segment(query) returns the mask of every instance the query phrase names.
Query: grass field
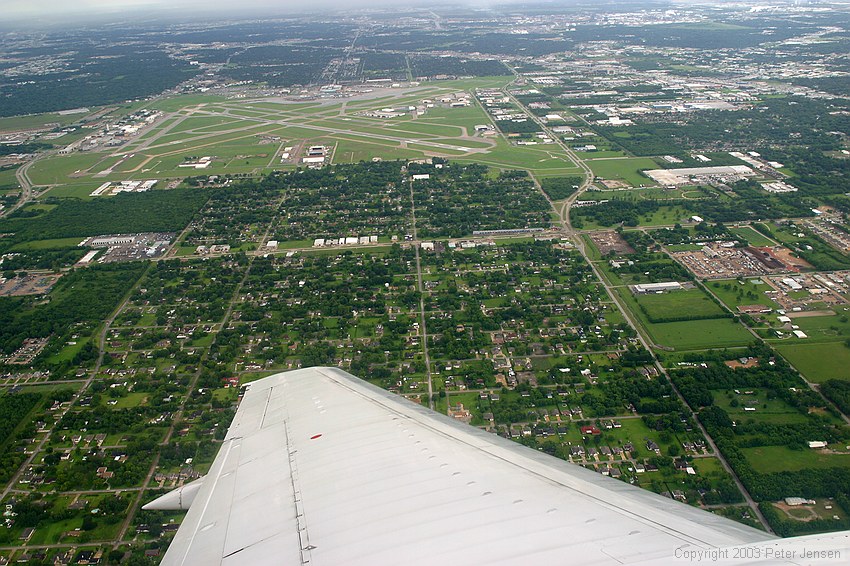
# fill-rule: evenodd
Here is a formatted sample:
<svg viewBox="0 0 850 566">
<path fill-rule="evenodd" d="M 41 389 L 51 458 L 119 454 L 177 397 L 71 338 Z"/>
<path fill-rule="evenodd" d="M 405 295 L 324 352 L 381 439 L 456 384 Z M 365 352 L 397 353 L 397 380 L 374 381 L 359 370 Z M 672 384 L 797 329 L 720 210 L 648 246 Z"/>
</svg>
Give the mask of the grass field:
<svg viewBox="0 0 850 566">
<path fill-rule="evenodd" d="M 37 161 L 30 168 L 28 174 L 33 183 L 37 185 L 47 185 L 80 182 L 80 177 L 86 174 L 88 170 L 96 166 L 105 156 L 104 154 L 90 153 L 74 154 L 64 156 L 51 156 Z"/>
<path fill-rule="evenodd" d="M 548 172 L 559 175 L 581 175 L 581 171 L 569 157 L 558 147 L 553 145 L 545 146 L 513 146 L 501 138 L 496 140 L 496 146 L 485 153 L 472 154 L 458 159 L 460 161 L 467 161 L 478 162 L 502 168 L 514 168 L 530 170 L 536 174 Z"/>
<path fill-rule="evenodd" d="M 134 393 L 129 393 L 125 396 L 112 399 L 103 399 L 104 404 L 117 410 L 141 406 L 147 403 L 150 394 L 143 392 L 132 392 Z M 114 403 L 110 403 L 110 401 L 114 401 Z"/>
<path fill-rule="evenodd" d="M 89 198 L 89 193 L 103 182 L 152 179 L 167 180 L 194 175 L 263 174 L 274 170 L 291 169 L 301 163 L 303 145 L 323 144 L 334 147 L 332 162 L 354 162 L 381 159 L 419 159 L 431 156 L 440 156 L 487 164 L 500 169 L 524 169 L 547 175 L 581 174 L 578 167 L 557 144 L 518 148 L 503 138 L 474 137 L 475 125 L 490 122 L 488 115 L 477 103 L 461 108 L 433 107 L 421 114 L 389 117 L 367 114 L 382 108 L 421 105 L 424 99 L 486 86 L 502 86 L 510 80 L 504 77 L 485 78 L 458 81 L 448 81 L 382 93 L 375 97 L 342 101 L 283 102 L 277 99 L 231 100 L 205 95 L 179 96 L 151 103 L 152 108 L 174 113 L 122 147 L 43 158 L 32 166 L 30 176 L 35 184 L 52 187 L 48 195 L 58 197 Z M 202 171 L 179 166 L 204 155 L 212 157 L 211 165 Z M 288 161 L 283 162 L 277 156 L 285 146 L 296 148 Z"/>
<path fill-rule="evenodd" d="M 90 340 L 89 336 L 84 338 L 79 338 L 71 343 L 66 344 L 61 350 L 49 357 L 49 362 L 51 363 L 72 362 L 74 358 Z"/>
<path fill-rule="evenodd" d="M 774 344 L 775 348 L 810 381 L 820 383 L 830 379 L 837 379 L 850 380 L 850 350 L 842 342 L 822 343 L 801 342 Z"/>
<path fill-rule="evenodd" d="M 650 324 L 648 330 L 658 344 L 678 350 L 696 350 L 700 349 L 745 346 L 756 339 L 739 324 L 730 319 L 710 319 L 707 320 Z"/>
<path fill-rule="evenodd" d="M 16 178 L 17 166 L 8 169 L 0 170 L 0 191 L 11 190 L 18 190 L 20 186 Z"/>
<path fill-rule="evenodd" d="M 55 185 L 46 192 L 46 197 L 65 198 L 74 198 L 88 200 L 95 198 L 90 196 L 93 191 L 102 184 L 95 181 L 80 183 Z"/>
<path fill-rule="evenodd" d="M 620 429 L 604 430 L 603 437 L 609 445 L 624 444 L 630 442 L 634 443 L 636 450 L 632 453 L 638 457 L 654 456 L 645 446 L 646 439 L 650 439 L 656 442 L 660 447 L 663 453 L 667 453 L 671 446 L 680 444 L 674 436 L 669 437 L 666 441 L 661 438 L 661 434 L 657 431 L 649 428 L 641 419 L 622 419 Z"/>
<path fill-rule="evenodd" d="M 792 317 L 793 323 L 808 336 L 804 339 L 795 339 L 795 342 L 803 341 L 808 344 L 815 343 L 842 343 L 850 338 L 850 307 L 823 304 L 822 308 L 834 311 L 834 315 L 804 317 Z M 771 340 L 776 343 L 781 344 L 790 339 L 780 340 Z"/>
<path fill-rule="evenodd" d="M 13 132 L 31 129 L 43 128 L 48 124 L 55 124 L 64 125 L 72 123 L 87 115 L 88 113 L 71 114 L 61 115 L 56 113 L 41 114 L 0 118 L 0 132 Z"/>
<path fill-rule="evenodd" d="M 383 159 L 387 160 L 396 159 L 416 159 L 425 157 L 425 152 L 415 150 L 389 147 L 374 143 L 362 142 L 358 142 L 347 140 L 342 140 L 338 142 L 334 160 L 336 163 L 355 163 L 361 161 L 368 161 L 375 157 L 379 156 Z"/>
<path fill-rule="evenodd" d="M 777 398 L 768 399 L 768 395 L 764 390 L 756 389 L 748 389 L 752 394 L 741 393 L 737 394 L 732 391 L 713 391 L 714 404 L 724 409 L 733 420 L 739 421 L 751 418 L 755 419 L 759 422 L 767 422 L 777 424 L 805 423 L 809 419 L 798 410 Z M 733 406 L 733 402 L 737 403 L 737 406 Z"/>
<path fill-rule="evenodd" d="M 67 238 L 63 238 L 44 240 L 31 241 L 29 242 L 18 244 L 11 248 L 12 251 L 37 250 L 40 249 L 58 249 L 72 247 L 79 245 L 83 240 L 85 238 L 79 237 L 71 237 Z"/>
<path fill-rule="evenodd" d="M 677 206 L 661 206 L 656 212 L 645 215 L 640 218 L 640 225 L 649 227 L 654 226 L 661 226 L 679 223 L 685 220 L 693 213 L 691 209 Z"/>
<path fill-rule="evenodd" d="M 650 187 L 641 189 L 599 190 L 588 191 L 585 195 L 588 199 L 601 200 L 612 200 L 612 199 L 629 201 L 650 200 L 681 199 L 684 193 L 681 189 L 670 189 L 659 187 Z"/>
<path fill-rule="evenodd" d="M 650 336 L 651 340 L 658 346 L 675 350 L 699 350 L 713 348 L 744 346 L 756 339 L 742 326 L 730 318 L 721 318 L 690 321 L 651 323 L 641 310 L 631 292 L 624 288 L 618 288 L 617 292 L 627 306 Z M 658 297 L 666 297 L 669 295 L 661 295 Z"/>
<path fill-rule="evenodd" d="M 667 226 L 686 222 L 689 217 L 695 212 L 690 209 L 680 206 L 660 206 L 655 212 L 641 216 L 638 220 L 641 227 L 650 227 Z M 604 230 L 611 229 L 611 226 L 607 226 L 598 224 L 588 217 L 581 217 L 583 230 Z M 592 193 L 589 193 L 580 200 L 593 200 Z M 578 174 L 577 172 L 564 174 Z"/>
<path fill-rule="evenodd" d="M 661 294 L 640 295 L 635 297 L 636 302 L 640 305 L 649 319 L 659 321 L 679 318 L 685 315 L 698 318 L 721 317 L 726 313 L 700 289 L 690 289 L 673 291 Z"/>
<path fill-rule="evenodd" d="M 612 159 L 590 159 L 586 162 L 591 168 L 595 176 L 603 178 L 607 180 L 623 180 L 629 183 L 633 186 L 650 185 L 654 185 L 655 182 L 641 174 L 641 170 L 649 170 L 658 168 L 657 164 L 650 158 L 614 158 Z"/>
<path fill-rule="evenodd" d="M 784 446 L 762 446 L 764 447 L 746 448 L 741 449 L 747 459 L 756 471 L 762 473 L 770 473 L 786 471 L 796 471 L 809 468 L 819 469 L 850 466 L 850 454 L 824 454 L 817 451 L 808 449 L 802 450 L 793 450 Z"/>
<path fill-rule="evenodd" d="M 761 279 L 746 279 L 743 284 L 734 279 L 727 280 L 717 280 L 706 284 L 706 287 L 720 299 L 725 304 L 734 311 L 738 305 L 753 305 L 757 304 L 776 309 L 781 307 L 763 292 L 771 289 L 767 284 L 761 283 Z"/>
<path fill-rule="evenodd" d="M 775 245 L 775 242 L 763 235 L 759 232 L 747 226 L 743 226 L 739 227 L 734 227 L 729 229 L 730 232 L 748 241 L 752 246 L 770 246 Z"/>
<path fill-rule="evenodd" d="M 186 107 L 201 104 L 208 104 L 226 100 L 222 97 L 218 96 L 201 94 L 202 95 L 189 95 L 173 97 L 162 99 L 155 102 L 150 105 L 151 108 L 164 111 L 176 111 Z"/>
</svg>

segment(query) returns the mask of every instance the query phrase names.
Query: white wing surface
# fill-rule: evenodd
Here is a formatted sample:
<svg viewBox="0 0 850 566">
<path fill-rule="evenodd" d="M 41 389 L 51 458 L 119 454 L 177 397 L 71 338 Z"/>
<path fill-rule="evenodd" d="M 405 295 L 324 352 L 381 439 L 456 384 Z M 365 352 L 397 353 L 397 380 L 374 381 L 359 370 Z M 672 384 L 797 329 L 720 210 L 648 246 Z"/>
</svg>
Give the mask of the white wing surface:
<svg viewBox="0 0 850 566">
<path fill-rule="evenodd" d="M 847 533 L 781 540 L 754 529 L 603 476 L 453 420 L 384 391 L 335 368 L 311 368 L 277 374 L 250 384 L 208 476 L 182 494 L 170 494 L 146 506 L 152 508 L 174 507 L 174 501 L 190 502 L 189 510 L 162 562 L 166 565 L 220 565 L 549 564 L 616 565 L 644 562 L 662 564 L 693 563 L 692 552 L 748 548 L 728 564 L 808 564 L 776 554 L 796 541 L 808 541 L 809 549 L 836 549 L 850 560 Z M 698 561 L 724 564 L 722 555 Z"/>
</svg>

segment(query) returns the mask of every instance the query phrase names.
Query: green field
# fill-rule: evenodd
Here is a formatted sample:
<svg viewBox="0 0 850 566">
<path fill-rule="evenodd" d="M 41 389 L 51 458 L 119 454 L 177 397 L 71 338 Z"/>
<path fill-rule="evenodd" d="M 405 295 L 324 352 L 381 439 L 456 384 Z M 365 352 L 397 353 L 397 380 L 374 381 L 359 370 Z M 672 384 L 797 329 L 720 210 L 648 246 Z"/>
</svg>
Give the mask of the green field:
<svg viewBox="0 0 850 566">
<path fill-rule="evenodd" d="M 83 154 L 73 154 L 65 156 L 50 156 L 36 161 L 30 168 L 28 174 L 33 183 L 37 185 L 49 185 L 82 182 L 84 176 L 88 175 L 89 170 L 93 168 L 107 156 L 103 154 L 89 153 Z"/>
<path fill-rule="evenodd" d="M 46 192 L 46 197 L 63 198 L 73 198 L 85 200 L 90 200 L 94 198 L 89 195 L 101 184 L 95 181 L 91 181 L 78 184 L 62 184 L 54 186 Z"/>
<path fill-rule="evenodd" d="M 787 343 L 773 344 L 780 354 L 784 357 L 810 381 L 819 383 L 832 379 L 850 380 L 850 349 L 841 342 L 823 343 L 808 343 L 801 340 L 794 343 Z"/>
<path fill-rule="evenodd" d="M 79 237 L 71 237 L 67 238 L 61 238 L 45 240 L 39 240 L 31 241 L 15 245 L 10 249 L 13 251 L 36 250 L 41 249 L 58 249 L 72 247 L 79 245 L 83 240 L 85 238 Z"/>
<path fill-rule="evenodd" d="M 673 322 L 649 325 L 648 330 L 658 344 L 678 350 L 689 350 L 743 346 L 756 340 L 744 327 L 730 319 L 711 319 L 707 320 L 680 322 Z"/>
<path fill-rule="evenodd" d="M 744 346 L 756 339 L 740 324 L 729 318 L 719 318 L 700 320 L 652 323 L 640 308 L 636 299 L 629 290 L 620 287 L 617 292 L 627 306 L 646 330 L 653 342 L 659 347 L 675 350 L 697 350 L 713 348 Z M 653 296 L 662 299 L 669 298 L 670 294 Z M 664 309 L 663 300 L 657 307 Z M 713 306 L 719 310 L 718 306 L 712 302 Z M 670 312 L 668 309 L 661 312 Z"/>
<path fill-rule="evenodd" d="M 150 394 L 141 392 L 132 392 L 134 393 L 129 393 L 125 396 L 112 400 L 115 401 L 114 405 L 110 404 L 106 401 L 104 401 L 108 406 L 112 406 L 115 409 L 124 409 L 132 407 L 136 407 L 145 404 Z"/>
<path fill-rule="evenodd" d="M 544 173 L 568 176 L 573 175 L 581 175 L 581 171 L 569 157 L 556 145 L 540 146 L 514 146 L 499 138 L 495 147 L 485 153 L 476 153 L 457 159 L 459 161 L 468 161 L 481 163 L 500 168 L 516 168 L 530 170 L 536 174 Z"/>
<path fill-rule="evenodd" d="M 376 157 L 387 160 L 398 159 L 420 159 L 425 157 L 425 153 L 417 150 L 388 147 L 376 143 L 349 141 L 351 140 L 342 140 L 338 142 L 334 158 L 335 163 L 355 163 L 361 161 L 368 161 Z"/>
<path fill-rule="evenodd" d="M 0 118 L 0 132 L 13 132 L 25 129 L 30 129 L 43 128 L 49 124 L 64 125 L 72 123 L 87 115 L 88 113 L 69 114 L 63 115 L 56 113 L 41 114 Z"/>
<path fill-rule="evenodd" d="M 649 185 L 655 185 L 654 181 L 643 175 L 640 171 L 647 170 L 658 169 L 657 164 L 650 158 L 614 158 L 612 159 L 592 159 L 585 161 L 591 168 L 595 176 L 603 178 L 607 180 L 622 180 L 627 182 L 634 186 Z"/>
<path fill-rule="evenodd" d="M 772 290 L 770 286 L 764 283 L 759 279 L 746 279 L 742 284 L 735 279 L 729 279 L 725 280 L 718 280 L 707 283 L 706 287 L 734 312 L 738 306 L 745 305 L 763 305 L 772 309 L 777 309 L 781 306 L 775 302 L 769 297 L 765 295 L 765 291 Z"/>
<path fill-rule="evenodd" d="M 640 218 L 640 225 L 649 227 L 656 226 L 661 226 L 679 223 L 685 220 L 693 213 L 691 209 L 678 206 L 661 206 L 656 212 L 645 215 Z"/>
<path fill-rule="evenodd" d="M 202 104 L 209 104 L 225 100 L 223 97 L 203 94 L 197 95 L 188 95 L 166 98 L 153 102 L 150 106 L 151 108 L 164 111 L 176 111 L 186 107 Z"/>
<path fill-rule="evenodd" d="M 787 471 L 796 471 L 806 469 L 819 469 L 850 466 L 850 454 L 824 454 L 811 449 L 793 450 L 784 446 L 764 446 L 752 448 L 745 448 L 741 449 L 750 464 L 758 473 L 771 473 Z"/>
<path fill-rule="evenodd" d="M 16 177 L 16 174 L 18 167 L 16 166 L 6 169 L 0 170 L 0 192 L 11 190 L 17 191 L 20 187 Z"/>
<path fill-rule="evenodd" d="M 801 330 L 807 334 L 806 342 L 834 342 L 847 340 L 850 336 L 850 308 L 846 307 L 833 307 L 837 315 L 831 316 L 799 317 L 792 317 L 793 323 L 799 326 Z"/>
<path fill-rule="evenodd" d="M 747 226 L 742 226 L 740 227 L 735 227 L 729 228 L 730 232 L 746 240 L 750 245 L 757 246 L 772 246 L 776 243 L 754 229 Z"/>
<path fill-rule="evenodd" d="M 739 421 L 752 418 L 760 422 L 766 422 L 778 424 L 805 423 L 809 419 L 798 410 L 778 398 L 770 398 L 764 390 L 756 389 L 747 389 L 751 394 L 743 393 L 737 394 L 732 391 L 712 391 L 715 405 L 725 410 L 733 420 Z"/>
<path fill-rule="evenodd" d="M 688 316 L 696 318 L 712 318 L 721 317 L 727 313 L 700 289 L 688 289 L 668 292 L 660 294 L 650 294 L 634 296 L 636 301 L 650 320 L 659 322 Z"/>
<path fill-rule="evenodd" d="M 261 175 L 274 170 L 293 169 L 304 155 L 298 150 L 284 163 L 277 156 L 284 146 L 298 147 L 321 144 L 333 147 L 331 162 L 346 163 L 373 160 L 416 159 L 439 156 L 490 165 L 498 169 L 525 169 L 544 175 L 580 175 L 580 171 L 560 146 L 554 144 L 526 147 L 514 146 L 503 138 L 474 137 L 474 125 L 490 122 L 487 113 L 476 103 L 464 108 L 433 107 L 418 116 L 380 117 L 366 113 L 384 108 L 421 104 L 422 100 L 490 85 L 501 87 L 508 79 L 496 77 L 447 82 L 397 91 L 388 96 L 359 100 L 282 103 L 278 101 L 256 100 L 233 101 L 211 96 L 181 96 L 153 103 L 150 107 L 176 113 L 120 148 L 44 158 L 33 165 L 30 174 L 34 184 L 52 187 L 49 196 L 88 198 L 91 191 L 105 181 L 156 179 L 165 180 L 195 175 Z M 180 166 L 201 156 L 212 157 L 211 165 L 202 171 Z"/>
<path fill-rule="evenodd" d="M 685 191 L 681 189 L 670 189 L 663 187 L 650 187 L 639 189 L 599 190 L 590 190 L 584 195 L 587 199 L 600 200 L 610 200 L 615 199 L 628 201 L 651 200 L 682 199 Z"/>
<path fill-rule="evenodd" d="M 695 212 L 689 208 L 678 206 L 671 206 L 659 206 L 656 211 L 639 217 L 639 225 L 643 227 L 648 227 L 669 226 L 678 223 L 684 223 Z M 613 227 L 595 223 L 591 217 L 581 217 L 583 230 L 607 230 Z M 581 200 L 592 200 L 592 192 Z M 578 174 L 574 172 L 571 174 Z"/>
</svg>

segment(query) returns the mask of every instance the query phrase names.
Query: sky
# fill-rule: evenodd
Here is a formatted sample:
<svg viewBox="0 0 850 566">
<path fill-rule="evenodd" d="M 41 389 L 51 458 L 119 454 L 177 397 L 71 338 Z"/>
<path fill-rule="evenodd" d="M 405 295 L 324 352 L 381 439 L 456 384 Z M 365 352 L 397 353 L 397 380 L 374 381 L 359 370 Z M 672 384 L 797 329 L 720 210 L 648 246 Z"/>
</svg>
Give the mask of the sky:
<svg viewBox="0 0 850 566">
<path fill-rule="evenodd" d="M 328 9 L 410 7 L 415 6 L 425 8 L 442 5 L 452 7 L 464 6 L 481 9 L 501 7 L 512 4 L 551 4 L 560 5 L 581 3 L 586 4 L 603 3 L 617 5 L 619 0 L 286 0 L 0 0 L 1 27 L 39 27 L 43 25 L 55 26 L 73 22 L 122 21 L 144 14 L 184 20 L 225 13 L 230 16 L 258 17 L 328 11 Z M 647 3 L 665 2 L 665 0 L 643 0 Z M 627 0 L 627 4 L 633 5 L 641 0 Z"/>
<path fill-rule="evenodd" d="M 345 5 L 345 0 L 312 0 L 308 2 L 287 0 L 182 0 L 0 0 L 0 12 L 6 18 L 18 20 L 32 18 L 54 20 L 63 16 L 71 16 L 85 18 L 112 17 L 141 12 L 176 13 L 190 13 L 197 10 L 206 13 L 239 7 L 240 10 L 265 8 L 271 8 L 278 12 L 293 11 L 303 11 L 304 6 L 316 7 L 318 5 L 328 6 L 332 4 Z M 365 4 L 356 0 L 354 3 Z M 378 0 L 378 3 L 388 3 Z"/>
<path fill-rule="evenodd" d="M 117 12 L 128 9 L 143 7 L 162 7 L 166 3 L 161 0 L 41 0 L 34 1 L 29 0 L 0 0 L 0 5 L 4 14 L 14 17 L 25 16 L 35 16 L 53 14 L 64 12 L 92 13 L 103 12 Z"/>
<path fill-rule="evenodd" d="M 90 16 L 112 16 L 140 11 L 150 11 L 178 13 L 199 10 L 205 11 L 229 9 L 234 12 L 234 7 L 244 10 L 272 9 L 276 12 L 298 12 L 315 11 L 332 7 L 343 8 L 352 6 L 363 7 L 384 7 L 400 4 L 398 0 L 242 0 L 235 1 L 231 0 L 0 0 L 0 12 L 6 18 L 14 19 L 31 18 L 55 18 L 62 15 Z M 464 0 L 468 4 L 492 4 L 505 3 L 511 0 L 494 0 L 476 1 Z M 401 5 L 419 3 L 425 6 L 435 3 L 422 0 L 402 0 Z"/>
</svg>

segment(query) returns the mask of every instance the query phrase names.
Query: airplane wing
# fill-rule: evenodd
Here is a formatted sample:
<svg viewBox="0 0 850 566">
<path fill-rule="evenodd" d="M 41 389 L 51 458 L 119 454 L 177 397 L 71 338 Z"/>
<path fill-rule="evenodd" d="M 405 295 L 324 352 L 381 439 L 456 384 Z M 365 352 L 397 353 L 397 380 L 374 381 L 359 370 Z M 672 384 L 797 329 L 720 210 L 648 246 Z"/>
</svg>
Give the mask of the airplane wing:
<svg viewBox="0 0 850 566">
<path fill-rule="evenodd" d="M 414 564 L 567 564 L 597 565 L 694 563 L 694 553 L 727 552 L 728 564 L 808 564 L 812 561 L 789 561 L 779 553 L 804 548 L 850 557 L 848 533 L 782 539 L 587 470 L 433 412 L 334 368 L 311 368 L 277 374 L 250 384 L 208 476 L 148 504 L 146 508 L 190 508 L 163 560 L 163 565 L 261 565 L 270 564 L 353 565 Z M 704 554 L 698 561 L 723 563 L 722 556 Z"/>
</svg>

